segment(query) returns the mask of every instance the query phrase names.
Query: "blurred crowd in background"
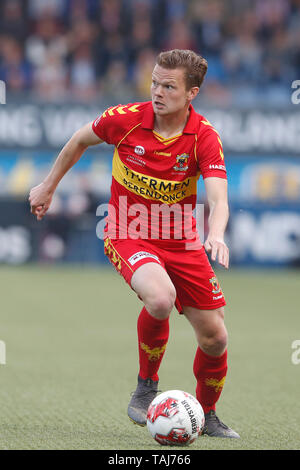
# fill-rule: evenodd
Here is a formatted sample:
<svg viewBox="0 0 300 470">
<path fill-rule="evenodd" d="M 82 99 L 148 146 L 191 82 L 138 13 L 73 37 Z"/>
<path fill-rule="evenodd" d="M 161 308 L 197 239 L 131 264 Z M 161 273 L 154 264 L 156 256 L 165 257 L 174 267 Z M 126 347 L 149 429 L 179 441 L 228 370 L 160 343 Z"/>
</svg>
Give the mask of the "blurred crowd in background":
<svg viewBox="0 0 300 470">
<path fill-rule="evenodd" d="M 209 69 L 201 97 L 207 104 L 220 105 L 279 104 L 287 99 L 292 81 L 300 77 L 300 0 L 67 0 L 0 0 L 0 79 L 6 82 L 7 92 L 16 97 L 20 95 L 51 102 L 77 100 L 91 103 L 104 97 L 116 103 L 133 100 L 145 100 L 149 98 L 151 73 L 158 51 L 176 48 L 195 50 L 208 60 Z"/>
<path fill-rule="evenodd" d="M 208 59 L 208 74 L 193 106 L 210 120 L 222 135 L 229 178 L 231 217 L 227 234 L 231 255 L 231 264 L 249 266 L 300 266 L 300 145 L 298 91 L 291 85 L 300 81 L 300 0 L 0 0 L 0 79 L 6 83 L 5 100 L 1 93 L 5 87 L 0 83 L 0 109 L 0 263 L 19 264 L 30 261 L 91 263 L 104 262 L 103 247 L 94 233 L 100 217 L 95 208 L 109 200 L 112 159 L 111 149 L 101 145 L 89 150 L 60 184 L 46 218 L 38 225 L 30 213 L 27 199 L 30 188 L 40 183 L 49 171 L 58 151 L 77 129 L 98 116 L 105 107 L 150 99 L 151 74 L 158 52 L 175 48 L 191 49 Z M 198 202 L 204 202 L 204 187 L 200 177 L 198 185 Z"/>
</svg>

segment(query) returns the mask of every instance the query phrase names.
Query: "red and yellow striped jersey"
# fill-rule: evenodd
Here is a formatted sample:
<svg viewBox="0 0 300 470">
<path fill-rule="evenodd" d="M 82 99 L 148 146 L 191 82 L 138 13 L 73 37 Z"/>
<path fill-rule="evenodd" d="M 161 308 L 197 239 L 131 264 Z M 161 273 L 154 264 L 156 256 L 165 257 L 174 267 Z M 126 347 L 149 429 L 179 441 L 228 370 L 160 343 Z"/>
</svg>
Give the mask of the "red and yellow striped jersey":
<svg viewBox="0 0 300 470">
<path fill-rule="evenodd" d="M 184 209 L 185 217 L 192 217 L 192 212 L 196 204 L 197 182 L 200 176 L 204 178 L 213 176 L 223 178 L 227 178 L 222 145 L 219 134 L 207 120 L 195 111 L 190 104 L 190 114 L 184 130 L 179 134 L 170 138 L 165 138 L 154 131 L 154 113 L 151 101 L 114 106 L 108 109 L 93 122 L 93 130 L 100 139 L 115 146 L 113 160 L 111 194 L 110 204 L 116 217 L 115 223 L 108 214 L 108 222 L 114 223 L 118 238 L 120 227 L 119 221 L 121 216 L 126 216 L 126 223 L 128 227 L 132 224 L 139 224 L 148 234 L 146 238 L 153 240 L 162 240 L 166 238 L 186 240 L 187 236 L 180 227 L 181 234 L 178 234 L 176 220 L 171 220 L 170 237 L 165 237 L 162 230 L 164 223 L 164 207 Z M 150 231 L 150 212 L 156 221 L 151 220 L 152 231 Z M 140 207 L 141 214 L 137 218 L 137 212 Z M 161 213 L 157 212 L 156 208 L 161 208 Z M 195 229 L 195 220 L 191 226 Z M 148 211 L 148 216 L 146 216 L 145 207 Z M 120 238 L 127 238 L 124 234 Z"/>
</svg>

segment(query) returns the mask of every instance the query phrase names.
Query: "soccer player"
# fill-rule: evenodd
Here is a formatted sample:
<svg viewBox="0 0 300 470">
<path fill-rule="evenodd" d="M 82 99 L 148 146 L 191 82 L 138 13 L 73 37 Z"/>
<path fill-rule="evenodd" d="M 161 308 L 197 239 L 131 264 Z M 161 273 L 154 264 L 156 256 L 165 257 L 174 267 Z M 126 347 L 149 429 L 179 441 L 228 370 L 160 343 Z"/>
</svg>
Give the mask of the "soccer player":
<svg viewBox="0 0 300 470">
<path fill-rule="evenodd" d="M 216 437 L 239 438 L 238 434 L 220 421 L 216 414 L 216 403 L 222 391 L 227 371 L 227 332 L 224 322 L 224 296 L 206 253 L 210 253 L 212 259 L 228 269 L 230 254 L 223 238 L 228 219 L 227 183 L 222 144 L 218 133 L 206 118 L 195 112 L 191 103 L 198 93 L 207 70 L 207 61 L 192 51 L 177 49 L 160 53 L 152 74 L 151 101 L 115 106 L 108 109 L 99 117 L 78 130 L 65 145 L 45 180 L 30 191 L 31 212 L 41 221 L 49 208 L 54 191 L 63 176 L 79 159 L 88 147 L 105 142 L 114 146 L 111 193 L 104 243 L 105 252 L 116 269 L 144 303 L 137 322 L 139 357 L 138 383 L 128 407 L 128 418 L 140 425 L 145 425 L 148 406 L 157 393 L 159 368 L 169 338 L 169 315 L 174 306 L 188 319 L 195 331 L 197 346 L 193 367 L 196 383 L 196 396 L 205 412 L 205 434 Z M 196 187 L 200 173 L 203 177 L 210 211 L 208 235 L 203 247 L 196 229 L 196 220 L 191 216 L 196 203 Z M 190 225 L 182 226 L 182 219 L 192 221 Z"/>
</svg>

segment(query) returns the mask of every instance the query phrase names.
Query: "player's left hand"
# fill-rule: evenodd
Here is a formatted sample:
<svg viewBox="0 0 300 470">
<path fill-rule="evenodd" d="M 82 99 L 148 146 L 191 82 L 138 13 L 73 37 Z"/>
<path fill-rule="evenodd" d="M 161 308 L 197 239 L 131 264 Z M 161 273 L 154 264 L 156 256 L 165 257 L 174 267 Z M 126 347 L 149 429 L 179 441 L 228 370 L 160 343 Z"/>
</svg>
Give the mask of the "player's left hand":
<svg viewBox="0 0 300 470">
<path fill-rule="evenodd" d="M 212 262 L 217 260 L 222 266 L 224 266 L 227 270 L 229 266 L 229 250 L 223 239 L 219 238 L 208 237 L 204 244 L 204 247 L 207 252 L 211 254 L 211 258 Z"/>
</svg>

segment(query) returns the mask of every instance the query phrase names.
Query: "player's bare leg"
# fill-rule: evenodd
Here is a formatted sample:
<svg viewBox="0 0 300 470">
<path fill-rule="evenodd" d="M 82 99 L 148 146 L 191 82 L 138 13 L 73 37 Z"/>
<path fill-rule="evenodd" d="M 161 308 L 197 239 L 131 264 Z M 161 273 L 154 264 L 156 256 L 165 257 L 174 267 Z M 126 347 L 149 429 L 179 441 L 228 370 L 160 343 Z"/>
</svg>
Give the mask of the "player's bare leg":
<svg viewBox="0 0 300 470">
<path fill-rule="evenodd" d="M 164 268 L 157 263 L 150 262 L 143 265 L 138 268 L 133 275 L 131 281 L 131 286 L 141 299 L 150 315 L 160 320 L 168 318 L 174 305 L 176 297 L 176 290 L 170 278 Z"/>
<path fill-rule="evenodd" d="M 220 421 L 215 412 L 215 405 L 221 394 L 224 384 L 227 371 L 227 341 L 228 337 L 226 328 L 224 322 L 224 307 L 213 310 L 201 310 L 190 307 L 183 307 L 183 312 L 193 327 L 197 338 L 198 346 L 194 362 L 194 373 L 197 381 L 196 396 L 204 410 L 206 422 L 205 423 L 204 433 L 212 437 L 239 438 L 239 435 Z"/>
<path fill-rule="evenodd" d="M 169 333 L 169 316 L 175 302 L 176 292 L 174 287 L 166 271 L 157 263 L 150 262 L 139 267 L 132 277 L 131 285 L 145 305 L 140 314 L 138 320 L 138 326 L 139 356 L 140 368 L 138 378 L 138 384 L 129 404 L 128 409 L 128 416 L 134 422 L 142 426 L 146 425 L 146 418 L 148 407 L 157 394 L 158 380 L 158 370 L 167 344 Z"/>
<path fill-rule="evenodd" d="M 227 347 L 228 336 L 224 320 L 224 306 L 214 310 L 202 310 L 184 306 L 183 311 L 186 317 L 194 328 L 198 344 L 205 353 L 212 356 L 219 356 L 224 353 Z"/>
</svg>

